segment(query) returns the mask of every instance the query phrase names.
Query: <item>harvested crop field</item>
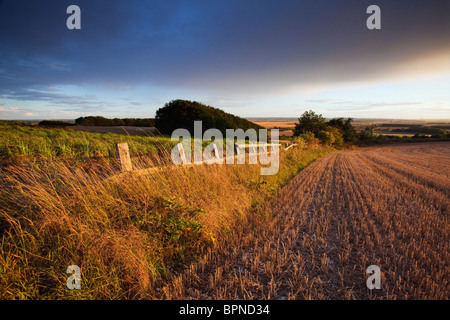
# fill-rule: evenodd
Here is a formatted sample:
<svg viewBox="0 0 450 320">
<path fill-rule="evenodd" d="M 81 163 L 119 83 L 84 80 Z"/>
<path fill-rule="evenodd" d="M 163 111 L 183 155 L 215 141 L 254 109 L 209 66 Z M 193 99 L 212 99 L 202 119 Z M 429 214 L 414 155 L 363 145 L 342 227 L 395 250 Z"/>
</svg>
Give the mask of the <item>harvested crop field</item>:
<svg viewBox="0 0 450 320">
<path fill-rule="evenodd" d="M 255 123 L 267 129 L 279 129 L 279 135 L 289 137 L 293 136 L 293 130 L 297 122 L 295 121 L 252 121 Z"/>
<path fill-rule="evenodd" d="M 376 299 L 450 299 L 449 271 L 450 251 L 449 245 L 450 143 L 421 144 L 362 148 L 331 153 L 316 161 L 291 180 L 265 209 L 273 214 L 263 223 L 255 222 L 252 231 L 244 230 L 219 250 L 212 250 L 202 260 L 161 290 L 166 298 L 179 299 Z M 378 265 L 381 271 L 381 289 L 369 290 L 366 285 L 367 278 L 366 269 L 371 265 Z"/>
</svg>

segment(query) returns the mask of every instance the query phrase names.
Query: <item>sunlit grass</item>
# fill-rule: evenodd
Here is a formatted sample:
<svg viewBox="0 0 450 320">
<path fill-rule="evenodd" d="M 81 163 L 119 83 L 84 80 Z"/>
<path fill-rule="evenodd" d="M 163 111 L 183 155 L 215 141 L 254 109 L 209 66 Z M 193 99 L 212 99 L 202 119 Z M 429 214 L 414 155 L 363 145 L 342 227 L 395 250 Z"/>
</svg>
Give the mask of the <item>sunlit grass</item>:
<svg viewBox="0 0 450 320">
<path fill-rule="evenodd" d="M 170 154 L 167 148 L 168 138 L 134 137 L 109 134 L 96 134 L 56 129 L 14 128 L 8 131 L 5 125 L 2 139 L 11 157 L 18 153 L 30 159 L 43 158 L 50 160 L 25 166 L 23 161 L 10 164 L 1 171 L 0 214 L 1 245 L 0 298 L 31 299 L 59 298 L 64 299 L 116 299 L 151 298 L 159 296 L 158 289 L 175 274 L 201 258 L 208 248 L 213 248 L 237 229 L 246 228 L 247 222 L 264 213 L 260 208 L 299 171 L 318 157 L 333 150 L 316 145 L 304 146 L 281 154 L 280 169 L 276 176 L 260 176 L 261 165 L 201 165 L 190 167 L 165 167 L 147 174 L 139 174 L 141 168 L 169 163 Z M 105 161 L 90 162 L 82 167 L 79 163 L 63 161 L 65 156 L 89 157 L 112 152 L 115 142 L 128 141 L 135 171 L 118 175 L 117 163 Z M 82 290 L 67 290 L 65 269 L 70 265 L 78 265 L 82 271 Z M 137 155 L 149 141 L 154 143 L 147 150 L 157 149 L 151 156 Z"/>
</svg>

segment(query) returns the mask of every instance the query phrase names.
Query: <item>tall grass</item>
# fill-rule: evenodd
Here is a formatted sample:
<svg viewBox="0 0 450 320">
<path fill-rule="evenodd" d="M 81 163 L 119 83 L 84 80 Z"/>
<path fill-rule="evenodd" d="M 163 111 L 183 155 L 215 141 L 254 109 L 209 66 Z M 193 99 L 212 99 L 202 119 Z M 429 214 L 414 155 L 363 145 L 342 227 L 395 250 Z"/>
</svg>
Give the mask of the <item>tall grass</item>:
<svg viewBox="0 0 450 320">
<path fill-rule="evenodd" d="M 125 299 L 157 297 L 159 288 L 171 276 L 198 260 L 208 248 L 213 248 L 223 241 L 237 228 L 245 228 L 248 219 L 264 218 L 263 204 L 275 194 L 290 178 L 316 158 L 333 150 L 315 145 L 303 148 L 293 149 L 281 154 L 279 174 L 272 176 L 260 176 L 260 165 L 199 165 L 191 167 L 167 167 L 144 174 L 138 170 L 148 167 L 148 161 L 165 163 L 169 154 L 164 154 L 160 159 L 141 157 L 134 161 L 135 172 L 118 175 L 116 166 L 109 161 L 88 170 L 69 162 L 53 161 L 31 166 L 12 165 L 0 172 L 2 188 L 0 194 L 0 247 L 2 254 L 0 258 L 0 298 L 7 299 L 92 299 Z M 65 284 L 68 276 L 65 272 L 69 265 L 77 265 L 81 268 L 82 290 L 68 290 Z M 85 142 L 86 149 L 92 144 Z"/>
</svg>

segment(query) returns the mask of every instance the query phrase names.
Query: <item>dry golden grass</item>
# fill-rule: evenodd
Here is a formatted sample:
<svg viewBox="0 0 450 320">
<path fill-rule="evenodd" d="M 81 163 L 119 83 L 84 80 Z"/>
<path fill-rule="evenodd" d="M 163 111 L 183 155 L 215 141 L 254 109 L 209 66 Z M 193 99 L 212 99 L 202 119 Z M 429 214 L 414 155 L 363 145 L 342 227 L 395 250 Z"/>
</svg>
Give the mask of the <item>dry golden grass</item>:
<svg viewBox="0 0 450 320">
<path fill-rule="evenodd" d="M 86 166 L 59 161 L 10 165 L 1 171 L 0 208 L 0 299 L 122 299 L 159 298 L 164 291 L 160 289 L 173 281 L 173 286 L 181 285 L 176 275 L 195 261 L 207 259 L 209 250 L 214 251 L 237 232 L 245 232 L 253 219 L 265 219 L 258 215 L 259 209 L 283 185 L 316 158 L 333 150 L 315 145 L 307 148 L 292 149 L 282 154 L 279 174 L 272 176 L 260 176 L 260 165 L 202 165 L 172 169 L 154 170 L 152 174 L 128 173 L 116 177 L 118 168 L 109 162 Z M 68 265 L 78 265 L 81 269 L 82 289 L 69 291 L 66 286 Z M 140 169 L 159 164 L 167 164 L 167 153 L 162 159 L 134 158 L 134 168 Z"/>
<path fill-rule="evenodd" d="M 263 211 L 274 213 L 267 221 L 254 220 L 252 226 L 243 232 L 235 232 L 220 249 L 210 251 L 196 264 L 165 286 L 162 291 L 162 297 L 172 299 L 450 299 L 449 272 L 450 251 L 449 244 L 450 143 L 423 144 L 368 148 L 333 153 L 315 162 L 294 178 Z M 366 268 L 371 265 L 379 265 L 382 276 L 382 290 L 369 290 L 366 286 Z"/>
<path fill-rule="evenodd" d="M 316 146 L 294 149 L 282 154 L 278 175 L 261 177 L 259 165 L 204 165 L 167 170 L 157 170 L 150 174 L 129 173 L 117 176 L 117 167 L 109 163 L 83 167 L 60 162 L 9 166 L 0 173 L 0 297 L 4 299 L 149 299 L 448 299 L 450 294 L 449 273 L 450 250 L 449 244 L 450 142 L 364 148 L 331 153 L 316 161 L 311 161 L 332 150 Z M 82 290 L 66 289 L 66 268 L 74 263 L 82 269 Z M 369 291 L 366 286 L 366 267 L 378 264 L 382 273 L 382 289 Z M 143 169 L 156 159 L 134 159 L 134 167 Z"/>
</svg>

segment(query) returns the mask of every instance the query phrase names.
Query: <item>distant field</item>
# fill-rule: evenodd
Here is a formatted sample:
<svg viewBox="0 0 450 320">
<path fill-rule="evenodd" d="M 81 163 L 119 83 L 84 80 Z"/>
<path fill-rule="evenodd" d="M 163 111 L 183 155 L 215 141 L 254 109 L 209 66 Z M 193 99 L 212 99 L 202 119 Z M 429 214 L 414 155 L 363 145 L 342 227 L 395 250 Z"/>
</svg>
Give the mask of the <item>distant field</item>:
<svg viewBox="0 0 450 320">
<path fill-rule="evenodd" d="M 358 132 L 368 127 L 374 127 L 374 134 L 381 135 L 406 136 L 412 136 L 417 133 L 421 133 L 417 127 L 422 126 L 427 128 L 440 129 L 450 131 L 450 121 L 446 120 L 409 120 L 387 119 L 354 119 L 352 124 Z M 267 129 L 280 129 L 280 136 L 285 136 L 289 137 L 293 135 L 293 129 L 298 120 L 283 120 L 269 119 L 261 120 L 252 121 Z M 401 130 L 404 132 L 397 132 Z"/>
<path fill-rule="evenodd" d="M 281 130 L 279 132 L 280 136 L 287 136 L 289 137 L 293 135 L 293 131 L 292 130 L 295 126 L 296 121 L 252 121 L 255 123 L 267 129 L 277 129 Z"/>
<path fill-rule="evenodd" d="M 433 129 L 440 129 L 449 131 L 450 127 L 450 120 L 414 120 L 382 119 L 375 119 L 372 121 L 369 119 L 356 119 L 352 122 L 356 130 L 363 130 L 367 127 L 374 127 L 374 134 L 389 135 L 393 135 L 408 136 L 413 135 L 416 133 L 422 133 L 419 128 L 422 127 Z"/>
<path fill-rule="evenodd" d="M 421 134 L 430 135 L 434 132 L 428 133 L 426 131 L 426 127 L 434 130 L 439 129 L 450 131 L 450 121 L 446 120 L 409 120 L 387 119 L 354 119 L 352 124 L 357 131 L 361 131 L 368 127 L 372 127 L 374 135 L 386 135 L 402 137 L 401 136 L 409 137 L 413 136 L 417 133 Z M 254 122 L 267 129 L 280 129 L 280 136 L 284 136 L 288 137 L 293 136 L 293 129 L 298 120 L 277 120 L 266 119 L 262 120 L 255 120 Z M 433 134 L 438 134 L 437 132 Z"/>
<path fill-rule="evenodd" d="M 299 121 L 252 121 L 255 123 L 263 127 L 268 129 L 275 128 L 294 128 L 296 123 Z"/>
</svg>

